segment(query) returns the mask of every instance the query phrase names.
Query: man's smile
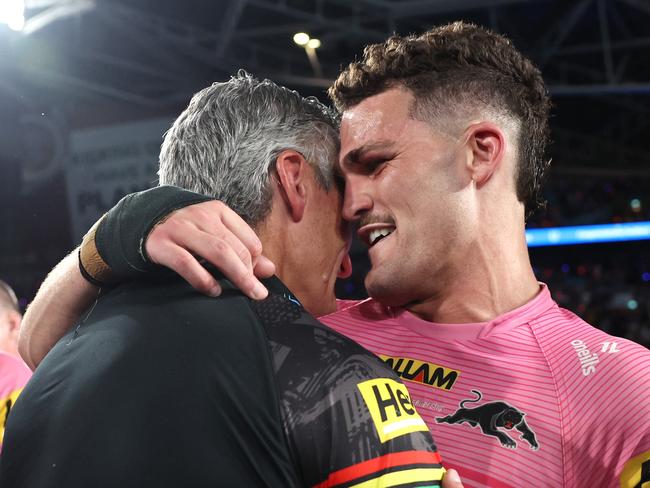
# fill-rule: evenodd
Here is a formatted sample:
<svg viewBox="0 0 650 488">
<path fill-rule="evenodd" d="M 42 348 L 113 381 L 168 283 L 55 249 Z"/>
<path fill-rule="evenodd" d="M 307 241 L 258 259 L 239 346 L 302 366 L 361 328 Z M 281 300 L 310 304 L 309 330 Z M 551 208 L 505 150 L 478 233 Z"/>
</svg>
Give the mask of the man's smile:
<svg viewBox="0 0 650 488">
<path fill-rule="evenodd" d="M 383 239 L 390 235 L 396 230 L 396 226 L 389 223 L 380 222 L 366 225 L 360 228 L 357 233 L 360 239 L 369 247 L 373 246 Z"/>
</svg>

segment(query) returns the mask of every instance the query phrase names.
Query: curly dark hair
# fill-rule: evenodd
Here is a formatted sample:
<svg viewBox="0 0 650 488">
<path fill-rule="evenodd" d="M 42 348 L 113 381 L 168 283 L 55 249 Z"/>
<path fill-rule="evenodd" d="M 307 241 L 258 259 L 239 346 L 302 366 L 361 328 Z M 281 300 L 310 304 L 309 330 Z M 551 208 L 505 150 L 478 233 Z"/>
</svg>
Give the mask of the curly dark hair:
<svg viewBox="0 0 650 488">
<path fill-rule="evenodd" d="M 478 26 L 463 22 L 456 22 L 434 28 L 418 36 L 393 36 L 383 43 L 370 45 L 365 48 L 362 60 L 351 63 L 339 76 L 328 92 L 338 110 L 343 111 L 371 96 L 397 86 L 408 88 L 415 96 L 414 117 L 430 120 L 463 105 L 488 107 L 519 121 L 520 131 L 518 143 L 519 153 L 516 177 L 517 198 L 525 204 L 528 215 L 545 204 L 541 196 L 541 187 L 550 163 L 545 154 L 549 137 L 548 120 L 551 104 L 540 71 L 503 36 Z"/>
</svg>

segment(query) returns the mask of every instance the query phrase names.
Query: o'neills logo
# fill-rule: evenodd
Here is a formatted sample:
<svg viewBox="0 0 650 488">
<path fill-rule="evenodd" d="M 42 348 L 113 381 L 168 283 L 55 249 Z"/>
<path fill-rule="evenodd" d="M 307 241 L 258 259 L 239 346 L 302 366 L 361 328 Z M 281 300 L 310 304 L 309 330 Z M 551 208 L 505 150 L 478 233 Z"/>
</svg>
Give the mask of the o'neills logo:
<svg viewBox="0 0 650 488">
<path fill-rule="evenodd" d="M 597 371 L 595 365 L 599 362 L 597 354 L 592 354 L 589 350 L 586 344 L 581 340 L 571 340 L 571 344 L 576 351 L 582 368 L 582 372 L 585 377 Z"/>
<path fill-rule="evenodd" d="M 451 390 L 459 375 L 460 371 L 447 368 L 434 364 L 407 358 L 378 355 L 382 360 L 395 371 L 401 379 L 424 384 L 437 388 L 447 390 Z"/>
</svg>

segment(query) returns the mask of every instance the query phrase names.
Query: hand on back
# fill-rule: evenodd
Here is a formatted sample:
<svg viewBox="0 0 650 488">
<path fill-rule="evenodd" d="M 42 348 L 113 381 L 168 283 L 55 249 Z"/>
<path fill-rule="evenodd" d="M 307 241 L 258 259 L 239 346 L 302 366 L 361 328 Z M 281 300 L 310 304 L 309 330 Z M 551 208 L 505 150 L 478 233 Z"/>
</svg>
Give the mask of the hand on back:
<svg viewBox="0 0 650 488">
<path fill-rule="evenodd" d="M 150 260 L 154 263 L 168 267 L 183 277 L 198 291 L 211 296 L 218 296 L 221 292 L 221 288 L 215 279 L 203 266 L 201 259 L 211 263 L 248 296 L 255 299 L 263 299 L 269 293 L 258 279 L 272 276 L 276 269 L 272 262 L 262 255 L 262 245 L 256 234 L 242 218 L 220 201 L 212 200 L 188 206 L 172 212 L 152 229 L 145 242 L 145 250 Z"/>
</svg>

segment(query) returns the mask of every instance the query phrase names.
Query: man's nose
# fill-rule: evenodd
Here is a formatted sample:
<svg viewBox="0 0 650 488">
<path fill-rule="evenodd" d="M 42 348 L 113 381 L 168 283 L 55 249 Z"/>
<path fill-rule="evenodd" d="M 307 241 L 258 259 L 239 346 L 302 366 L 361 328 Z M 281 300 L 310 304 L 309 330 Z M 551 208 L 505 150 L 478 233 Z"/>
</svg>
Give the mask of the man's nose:
<svg viewBox="0 0 650 488">
<path fill-rule="evenodd" d="M 355 175 L 346 178 L 346 182 L 342 214 L 344 219 L 351 221 L 357 220 L 366 212 L 372 208 L 372 200 L 361 178 Z"/>
</svg>

